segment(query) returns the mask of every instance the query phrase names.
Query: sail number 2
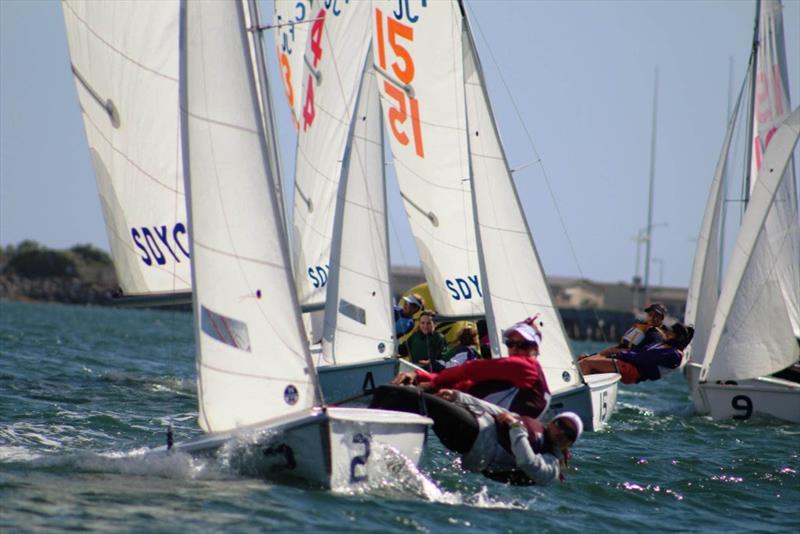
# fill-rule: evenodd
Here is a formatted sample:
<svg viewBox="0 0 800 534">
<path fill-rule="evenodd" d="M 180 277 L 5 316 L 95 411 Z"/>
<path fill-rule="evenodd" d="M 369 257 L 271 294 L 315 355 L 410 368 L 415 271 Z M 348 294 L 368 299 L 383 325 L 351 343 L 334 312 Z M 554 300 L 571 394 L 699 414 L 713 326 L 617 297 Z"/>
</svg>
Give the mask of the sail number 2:
<svg viewBox="0 0 800 534">
<path fill-rule="evenodd" d="M 381 9 L 375 9 L 375 14 L 377 50 L 379 67 L 384 73 L 393 75 L 396 80 L 384 80 L 384 90 L 388 98 L 395 103 L 387 112 L 392 136 L 404 147 L 410 143 L 409 134 L 405 125 L 410 115 L 411 121 L 411 134 L 416 155 L 424 159 L 424 148 L 422 135 L 418 100 L 411 96 L 410 88 L 415 76 L 415 65 L 412 55 L 404 45 L 403 40 L 412 43 L 414 39 L 413 27 L 391 17 L 385 17 Z M 391 65 L 391 74 L 387 68 L 387 44 L 394 56 L 394 60 Z M 397 82 L 404 85 L 398 87 Z M 402 17 L 402 8 L 399 13 Z"/>
<path fill-rule="evenodd" d="M 359 433 L 358 433 L 353 436 L 353 444 L 359 445 L 363 445 L 363 453 L 354 456 L 351 461 L 350 468 L 350 483 L 365 481 L 369 478 L 366 469 L 367 461 L 370 455 L 370 443 L 369 436 Z"/>
</svg>

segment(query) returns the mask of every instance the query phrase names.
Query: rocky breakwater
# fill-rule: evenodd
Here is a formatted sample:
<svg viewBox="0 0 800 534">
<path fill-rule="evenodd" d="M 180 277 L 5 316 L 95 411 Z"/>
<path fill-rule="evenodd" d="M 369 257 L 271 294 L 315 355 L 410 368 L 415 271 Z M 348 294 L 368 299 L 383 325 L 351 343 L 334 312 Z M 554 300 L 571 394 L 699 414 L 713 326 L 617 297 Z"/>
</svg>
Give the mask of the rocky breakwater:
<svg viewBox="0 0 800 534">
<path fill-rule="evenodd" d="M 52 250 L 44 247 L 33 241 L 25 241 L 16 246 L 11 245 L 0 250 L 0 299 L 22 301 L 39 301 L 101 305 L 110 304 L 117 287 L 117 282 L 112 263 L 107 253 L 90 245 L 77 245 L 67 250 Z"/>
</svg>

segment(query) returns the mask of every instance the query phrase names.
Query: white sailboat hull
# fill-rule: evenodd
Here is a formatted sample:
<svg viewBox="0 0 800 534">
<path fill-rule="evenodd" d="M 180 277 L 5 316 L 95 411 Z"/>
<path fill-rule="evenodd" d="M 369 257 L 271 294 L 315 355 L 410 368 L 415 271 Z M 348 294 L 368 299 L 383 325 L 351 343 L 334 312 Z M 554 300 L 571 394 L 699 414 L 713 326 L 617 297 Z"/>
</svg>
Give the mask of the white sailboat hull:
<svg viewBox="0 0 800 534">
<path fill-rule="evenodd" d="M 394 358 L 382 358 L 354 364 L 336 365 L 321 365 L 317 367 L 317 371 L 324 398 L 330 403 L 335 403 L 345 399 L 349 399 L 369 392 L 379 385 L 390 383 L 397 373 L 398 369 L 398 360 Z"/>
<path fill-rule="evenodd" d="M 547 410 L 540 418 L 545 421 L 552 419 L 559 413 L 570 410 L 580 416 L 587 431 L 595 431 L 601 428 L 607 423 L 615 409 L 620 375 L 616 373 L 604 373 L 584 376 L 586 383 L 565 391 L 560 392 L 552 396 Z"/>
<path fill-rule="evenodd" d="M 800 384 L 772 377 L 759 378 L 728 383 L 704 383 L 698 384 L 698 391 L 706 405 L 712 419 L 717 420 L 729 419 L 746 420 L 756 416 L 768 416 L 795 423 L 800 423 Z"/>
<path fill-rule="evenodd" d="M 212 434 L 184 443 L 176 443 L 170 451 L 163 447 L 153 450 L 151 454 L 170 454 L 177 451 L 197 456 L 226 456 L 232 465 L 247 474 L 273 478 L 289 478 L 296 479 L 337 491 L 344 491 L 378 482 L 386 476 L 393 461 L 419 463 L 424 445 L 427 427 L 433 423 L 429 418 L 418 415 L 362 408 L 314 408 L 308 413 L 265 425 L 256 425 L 231 432 Z"/>
</svg>

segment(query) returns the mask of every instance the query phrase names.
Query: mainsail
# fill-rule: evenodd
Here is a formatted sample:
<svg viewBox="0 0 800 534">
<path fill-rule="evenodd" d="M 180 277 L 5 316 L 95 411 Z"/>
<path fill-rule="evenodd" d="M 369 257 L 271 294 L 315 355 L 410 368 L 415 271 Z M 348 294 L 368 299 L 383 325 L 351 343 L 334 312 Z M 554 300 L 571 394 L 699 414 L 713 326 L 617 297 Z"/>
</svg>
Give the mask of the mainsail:
<svg viewBox="0 0 800 534">
<path fill-rule="evenodd" d="M 259 109 L 242 6 L 239 2 L 185 2 L 182 32 L 181 118 L 185 135 L 183 151 L 188 188 L 190 224 L 192 229 L 193 279 L 197 349 L 198 391 L 201 427 L 208 432 L 225 431 L 305 410 L 316 403 L 316 374 L 311 364 L 293 284 L 286 241 L 282 231 Z"/>
<path fill-rule="evenodd" d="M 767 226 L 768 219 L 776 204 L 786 201 L 779 196 L 784 182 L 791 173 L 785 172 L 791 163 L 793 151 L 800 135 L 800 108 L 787 118 L 772 138 L 766 153 L 739 231 L 717 308 L 700 379 L 706 381 L 753 378 L 767 375 L 785 368 L 800 359 L 800 351 L 786 307 L 782 303 L 781 259 L 796 246 L 798 220 L 789 223 L 780 236 Z M 794 286 L 795 292 L 800 292 L 800 282 Z M 795 257 L 793 261 L 800 262 L 800 257 Z"/>
<path fill-rule="evenodd" d="M 705 356 L 714 315 L 718 301 L 720 287 L 721 245 L 724 207 L 726 190 L 724 186 L 730 149 L 733 138 L 741 102 L 741 96 L 730 118 L 721 153 L 717 163 L 697 243 L 690 282 L 687 294 L 685 323 L 695 326 L 695 334 L 687 353 L 693 362 L 702 364 Z"/>
<path fill-rule="evenodd" d="M 293 219 L 294 231 L 293 235 L 295 278 L 301 305 L 320 306 L 325 302 L 337 191 L 342 169 L 342 159 L 354 110 L 365 57 L 369 46 L 369 2 L 354 2 L 343 4 L 333 2 L 314 10 L 311 15 L 315 20 L 310 25 L 305 55 L 304 79 L 295 171 L 295 193 Z"/>
<path fill-rule="evenodd" d="M 273 20 L 276 27 L 275 36 L 282 83 L 292 115 L 295 127 L 299 128 L 302 111 L 303 66 L 307 37 L 312 16 L 312 0 L 274 0 L 274 9 Z"/>
<path fill-rule="evenodd" d="M 334 237 L 332 245 L 322 345 L 324 362 L 340 364 L 354 363 L 388 357 L 394 353 L 394 329 L 389 271 L 389 258 L 383 144 L 383 126 L 375 72 L 369 60 L 365 65 L 358 98 L 358 105 L 352 120 L 347 148 L 343 156 L 344 166 L 339 188 L 334 226 Z"/>
<path fill-rule="evenodd" d="M 469 150 L 467 142 L 462 41 L 462 17 L 457 6 L 449 2 L 429 2 L 415 3 L 381 0 L 373 2 L 373 54 L 393 158 L 394 166 L 405 208 L 434 305 L 439 314 L 444 316 L 483 315 L 484 309 L 473 217 L 469 170 Z"/>
<path fill-rule="evenodd" d="M 763 157 L 779 126 L 790 114 L 788 75 L 784 37 L 781 0 L 761 0 L 760 9 L 756 66 L 755 94 L 753 100 L 753 133 L 750 188 L 752 192 L 762 167 Z M 800 338 L 800 270 L 800 234 L 795 233 L 794 238 L 782 245 L 782 255 L 776 258 L 776 272 L 783 295 L 781 300 L 786 307 L 786 312 L 795 336 Z M 787 228 L 797 229 L 798 208 L 797 203 L 797 187 L 793 165 L 788 165 L 786 170 L 787 176 L 781 182 L 777 195 L 777 201 L 773 204 L 766 222 L 766 234 L 774 249 L 782 242 Z"/>
<path fill-rule="evenodd" d="M 178 29 L 179 7 L 177 2 L 105 2 L 65 0 L 62 4 L 72 67 L 112 255 L 120 286 L 124 294 L 140 296 L 190 291 L 190 256 L 180 146 L 178 98 Z"/>
<path fill-rule="evenodd" d="M 558 310 L 554 302 L 520 202 L 500 139 L 488 96 L 481 66 L 466 16 L 463 35 L 465 89 L 470 161 L 475 216 L 484 285 L 484 301 L 493 354 L 498 355 L 507 351 L 500 343 L 503 329 L 536 312 L 546 327 L 539 358 L 552 393 L 581 384 L 581 379 Z"/>
</svg>

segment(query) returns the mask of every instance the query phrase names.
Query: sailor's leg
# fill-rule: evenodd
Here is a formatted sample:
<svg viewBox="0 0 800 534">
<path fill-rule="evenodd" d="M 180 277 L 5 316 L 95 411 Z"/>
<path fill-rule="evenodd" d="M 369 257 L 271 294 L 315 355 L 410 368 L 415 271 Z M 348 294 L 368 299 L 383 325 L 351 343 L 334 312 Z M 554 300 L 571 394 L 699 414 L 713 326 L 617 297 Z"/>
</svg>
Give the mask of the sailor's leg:
<svg viewBox="0 0 800 534">
<path fill-rule="evenodd" d="M 463 454 L 470 450 L 478 434 L 479 425 L 474 415 L 464 407 L 431 394 L 423 392 L 416 387 L 386 385 L 379 387 L 374 394 L 370 407 L 398 411 L 414 413 L 430 417 L 434 422 L 433 429 L 444 446 L 451 450 Z"/>
</svg>

